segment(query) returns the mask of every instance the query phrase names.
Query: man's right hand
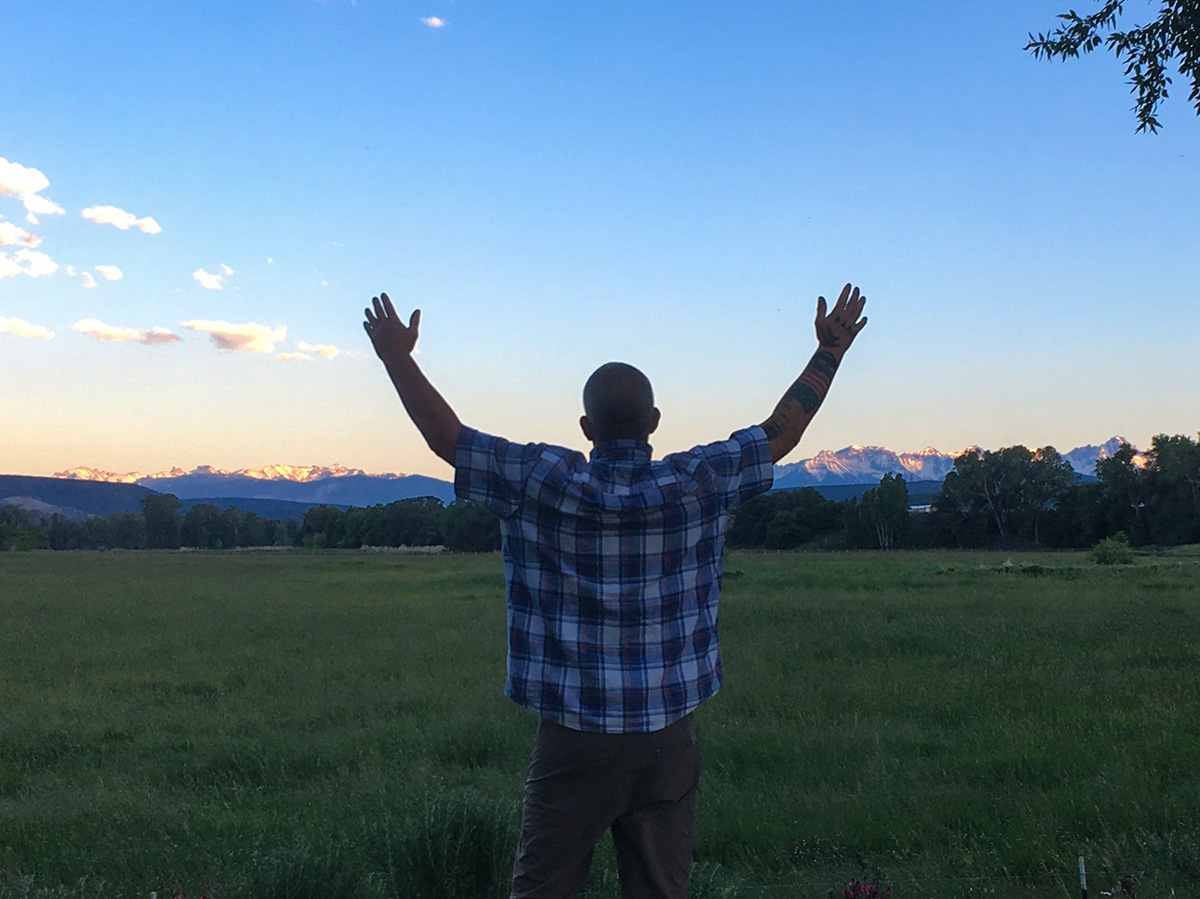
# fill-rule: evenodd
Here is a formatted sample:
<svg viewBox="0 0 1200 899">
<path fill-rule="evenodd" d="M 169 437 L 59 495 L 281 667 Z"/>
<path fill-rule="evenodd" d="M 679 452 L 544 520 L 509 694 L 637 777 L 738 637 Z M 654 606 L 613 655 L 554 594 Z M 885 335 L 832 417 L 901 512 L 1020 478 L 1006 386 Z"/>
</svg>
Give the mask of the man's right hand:
<svg viewBox="0 0 1200 899">
<path fill-rule="evenodd" d="M 386 363 L 412 354 L 416 344 L 421 313 L 419 309 L 414 311 L 407 326 L 403 324 L 387 294 L 382 292 L 378 297 L 373 297 L 372 306 L 364 309 L 365 319 L 363 326 L 371 341 L 377 356 Z"/>
<path fill-rule="evenodd" d="M 372 300 L 372 306 L 365 309 L 364 327 L 378 356 L 382 361 L 407 412 L 433 452 L 451 465 L 455 465 L 456 445 L 462 425 L 453 410 L 423 374 L 412 355 L 418 336 L 420 310 L 413 311 L 407 326 L 400 320 L 388 295 L 382 293 Z"/>
</svg>

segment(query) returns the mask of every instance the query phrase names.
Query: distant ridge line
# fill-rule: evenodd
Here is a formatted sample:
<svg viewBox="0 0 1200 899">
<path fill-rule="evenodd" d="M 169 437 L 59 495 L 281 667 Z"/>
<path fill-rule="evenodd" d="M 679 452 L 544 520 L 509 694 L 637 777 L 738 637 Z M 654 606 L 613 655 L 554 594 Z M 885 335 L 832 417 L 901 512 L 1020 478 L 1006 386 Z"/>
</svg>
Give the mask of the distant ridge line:
<svg viewBox="0 0 1200 899">
<path fill-rule="evenodd" d="M 0 476 L 0 504 L 22 505 L 45 515 L 50 507 L 71 515 L 106 515 L 118 510 L 138 511 L 141 499 L 156 492 L 177 495 L 186 508 L 201 503 L 238 507 L 271 518 L 299 517 L 312 506 L 364 507 L 430 495 L 447 504 L 455 500 L 453 483 L 438 478 L 395 473 L 369 474 L 360 469 L 343 466 L 270 466 L 231 472 L 204 465 L 189 471 L 176 468 L 153 475 L 119 474 L 81 467 L 58 473 L 55 477 Z M 929 447 L 914 453 L 897 453 L 885 447 L 854 445 L 835 451 L 825 450 L 808 459 L 775 467 L 774 490 L 814 487 L 830 500 L 857 497 L 890 473 L 904 476 L 912 495 L 932 496 L 953 466 L 954 456 Z M 1108 458 L 1128 442 L 1116 435 L 1103 444 L 1078 447 L 1061 455 L 1084 480 L 1091 479 L 1097 459 Z M 115 493 L 103 494 L 108 488 L 121 488 Z"/>
<path fill-rule="evenodd" d="M 311 465 L 274 465 L 231 471 L 203 465 L 188 471 L 177 467 L 151 474 L 137 472 L 117 473 L 82 466 L 58 472 L 52 477 L 71 480 L 134 483 L 162 492 L 174 492 L 182 498 L 204 495 L 222 497 L 241 495 L 260 498 L 312 501 L 310 496 L 294 495 L 286 485 L 312 485 L 312 492 L 339 492 L 330 484 L 364 478 L 361 482 L 398 481 L 429 487 L 432 495 L 452 500 L 452 487 L 447 480 L 400 473 L 373 473 L 335 463 L 329 466 Z M 886 474 L 903 474 L 907 480 L 941 481 L 952 468 L 954 458 L 964 452 L 981 451 L 979 446 L 970 446 L 956 454 L 944 453 L 931 446 L 915 452 L 898 453 L 886 447 L 855 444 L 836 450 L 823 450 L 810 458 L 774 467 L 777 488 L 842 484 L 851 486 L 879 481 Z M 1097 460 L 1110 457 L 1129 441 L 1117 434 L 1101 444 L 1080 446 L 1061 454 L 1079 475 L 1092 476 Z M 205 493 L 203 487 L 215 488 Z M 228 492 L 235 485 L 236 493 Z"/>
</svg>

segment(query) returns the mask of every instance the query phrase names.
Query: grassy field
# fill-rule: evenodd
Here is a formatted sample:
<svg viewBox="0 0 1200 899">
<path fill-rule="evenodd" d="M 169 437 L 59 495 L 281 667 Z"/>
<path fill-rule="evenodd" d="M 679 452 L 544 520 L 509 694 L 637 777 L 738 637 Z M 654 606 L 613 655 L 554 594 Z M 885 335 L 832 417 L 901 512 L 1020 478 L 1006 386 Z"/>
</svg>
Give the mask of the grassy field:
<svg viewBox="0 0 1200 899">
<path fill-rule="evenodd" d="M 8 553 L 0 560 L 0 899 L 170 896 L 178 886 L 190 897 L 479 897 L 503 894 L 535 717 L 504 699 L 504 604 L 499 557 L 299 553 Z M 898 898 L 1077 896 L 1076 855 L 1086 854 L 1092 896 L 1131 873 L 1139 896 L 1200 895 L 1200 558 L 1182 553 L 1104 569 L 1082 555 L 896 554 L 731 555 L 721 619 L 727 686 L 696 718 L 705 756 L 696 845 L 695 896 L 827 897 L 852 877 L 882 880 Z M 601 849 L 589 894 L 616 896 L 611 850 Z"/>
</svg>

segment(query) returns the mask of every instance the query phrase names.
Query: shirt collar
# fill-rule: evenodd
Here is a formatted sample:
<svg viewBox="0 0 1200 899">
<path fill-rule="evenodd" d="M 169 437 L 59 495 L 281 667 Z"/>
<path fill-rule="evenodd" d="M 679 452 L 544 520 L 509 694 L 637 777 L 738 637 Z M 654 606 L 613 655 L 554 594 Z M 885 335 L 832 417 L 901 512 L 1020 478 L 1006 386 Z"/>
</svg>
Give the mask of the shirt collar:
<svg viewBox="0 0 1200 899">
<path fill-rule="evenodd" d="M 622 461 L 645 462 L 650 460 L 652 453 L 652 448 L 649 443 L 635 439 L 617 439 L 595 445 L 590 454 L 590 461 Z"/>
</svg>

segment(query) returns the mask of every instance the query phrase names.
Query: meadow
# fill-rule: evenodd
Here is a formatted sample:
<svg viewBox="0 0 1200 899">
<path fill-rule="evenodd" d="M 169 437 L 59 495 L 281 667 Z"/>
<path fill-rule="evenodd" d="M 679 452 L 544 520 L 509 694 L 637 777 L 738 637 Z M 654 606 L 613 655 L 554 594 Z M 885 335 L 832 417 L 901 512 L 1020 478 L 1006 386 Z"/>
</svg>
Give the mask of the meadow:
<svg viewBox="0 0 1200 899">
<path fill-rule="evenodd" d="M 504 896 L 535 717 L 504 698 L 504 590 L 499 555 L 410 556 L 385 552 L 0 553 L 0 899 L 98 899 L 157 896 L 275 899 Z M 1091 896 L 1132 875 L 1138 896 L 1200 895 L 1200 555 L 1185 550 L 1120 566 L 1095 566 L 1085 554 L 906 553 L 730 554 L 721 617 L 726 687 L 696 715 L 706 763 L 699 801 L 693 896 L 827 897 L 853 877 L 886 883 L 895 897 L 1077 897 L 1076 856 L 1087 858 Z M 588 896 L 617 896 L 611 848 L 601 845 Z"/>
</svg>

